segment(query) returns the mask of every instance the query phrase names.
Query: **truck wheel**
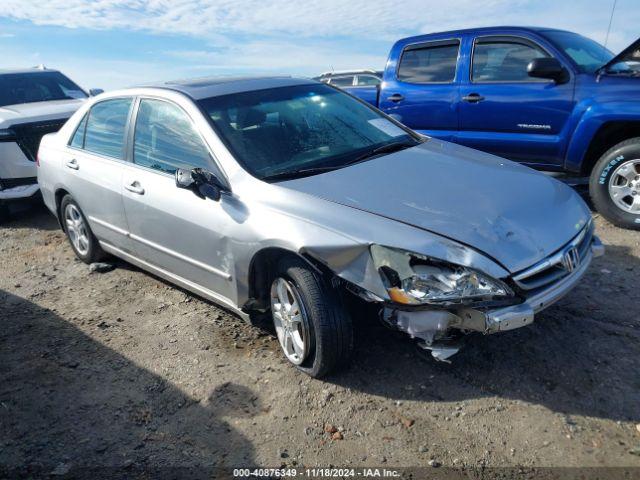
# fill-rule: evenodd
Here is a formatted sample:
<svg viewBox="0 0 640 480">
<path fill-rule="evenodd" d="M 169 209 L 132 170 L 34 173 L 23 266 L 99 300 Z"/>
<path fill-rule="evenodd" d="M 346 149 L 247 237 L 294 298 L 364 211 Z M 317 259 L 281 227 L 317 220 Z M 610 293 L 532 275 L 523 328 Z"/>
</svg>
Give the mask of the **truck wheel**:
<svg viewBox="0 0 640 480">
<path fill-rule="evenodd" d="M 300 370 L 315 378 L 320 378 L 335 370 L 348 364 L 353 348 L 353 333 L 351 320 L 342 305 L 336 292 L 325 282 L 323 278 L 302 261 L 294 258 L 284 258 L 280 263 L 272 283 L 270 292 L 272 317 L 278 339 L 286 358 Z"/>
<path fill-rule="evenodd" d="M 60 211 L 64 230 L 77 257 L 85 263 L 89 264 L 103 259 L 106 255 L 93 234 L 85 217 L 77 204 L 71 195 L 67 195 L 61 200 Z"/>
<path fill-rule="evenodd" d="M 615 225 L 625 228 L 640 230 L 640 138 L 634 138 L 619 143 L 605 153 L 595 165 L 590 178 L 590 196 L 597 210 L 608 220 Z"/>
</svg>

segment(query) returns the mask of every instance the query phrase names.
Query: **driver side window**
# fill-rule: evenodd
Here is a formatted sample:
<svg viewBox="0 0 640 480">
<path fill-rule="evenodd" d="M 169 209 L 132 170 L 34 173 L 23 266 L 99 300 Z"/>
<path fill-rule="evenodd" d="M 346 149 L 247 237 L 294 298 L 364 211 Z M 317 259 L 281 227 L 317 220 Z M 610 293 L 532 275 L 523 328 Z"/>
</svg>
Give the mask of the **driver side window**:
<svg viewBox="0 0 640 480">
<path fill-rule="evenodd" d="M 198 168 L 212 170 L 211 159 L 208 148 L 196 130 L 191 120 L 182 109 L 175 105 L 161 100 L 149 99 L 141 99 L 135 125 L 133 160 L 135 164 L 172 174 L 179 168 L 189 169 Z"/>
</svg>

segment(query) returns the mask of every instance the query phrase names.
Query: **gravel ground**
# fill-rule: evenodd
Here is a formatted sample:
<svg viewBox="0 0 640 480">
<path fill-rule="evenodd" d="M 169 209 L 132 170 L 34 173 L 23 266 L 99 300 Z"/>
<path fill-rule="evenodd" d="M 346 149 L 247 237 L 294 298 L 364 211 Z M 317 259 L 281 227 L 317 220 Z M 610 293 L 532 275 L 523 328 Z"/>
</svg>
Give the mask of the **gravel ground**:
<svg viewBox="0 0 640 480">
<path fill-rule="evenodd" d="M 324 381 L 314 380 L 288 366 L 269 332 L 247 324 L 231 314 L 120 261 L 112 272 L 90 273 L 88 266 L 76 260 L 52 216 L 42 207 L 35 207 L 0 228 L 0 465 L 7 467 L 34 465 L 60 473 L 81 466 L 155 467 L 174 466 L 410 466 L 436 465 L 478 467 L 531 466 L 640 466 L 640 323 L 638 291 L 640 284 L 640 232 L 621 231 L 597 217 L 597 230 L 607 248 L 606 256 L 595 261 L 583 282 L 564 300 L 538 316 L 532 326 L 503 334 L 474 338 L 448 365 L 421 358 L 407 339 L 391 334 L 374 319 L 358 328 L 355 360 L 351 368 Z"/>
</svg>

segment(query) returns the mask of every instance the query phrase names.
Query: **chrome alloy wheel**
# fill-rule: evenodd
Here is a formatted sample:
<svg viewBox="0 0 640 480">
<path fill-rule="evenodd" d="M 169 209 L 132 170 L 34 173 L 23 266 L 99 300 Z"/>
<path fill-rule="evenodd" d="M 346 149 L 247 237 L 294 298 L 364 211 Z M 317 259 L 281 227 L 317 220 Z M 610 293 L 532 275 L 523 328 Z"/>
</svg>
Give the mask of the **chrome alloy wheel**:
<svg viewBox="0 0 640 480">
<path fill-rule="evenodd" d="M 640 159 L 635 159 L 624 162 L 616 168 L 610 179 L 608 189 L 609 194 L 616 206 L 626 212 L 636 214 L 640 213 Z"/>
<path fill-rule="evenodd" d="M 271 310 L 278 339 L 283 350 L 288 359 L 295 365 L 300 365 L 306 358 L 309 352 L 309 325 L 307 315 L 296 287 L 290 282 L 278 276 L 273 282 L 271 288 Z"/>
<path fill-rule="evenodd" d="M 87 255 L 89 248 L 89 235 L 83 218 L 78 209 L 74 204 L 70 203 L 65 208 L 64 215 L 67 233 L 74 247 L 80 255 Z"/>
</svg>

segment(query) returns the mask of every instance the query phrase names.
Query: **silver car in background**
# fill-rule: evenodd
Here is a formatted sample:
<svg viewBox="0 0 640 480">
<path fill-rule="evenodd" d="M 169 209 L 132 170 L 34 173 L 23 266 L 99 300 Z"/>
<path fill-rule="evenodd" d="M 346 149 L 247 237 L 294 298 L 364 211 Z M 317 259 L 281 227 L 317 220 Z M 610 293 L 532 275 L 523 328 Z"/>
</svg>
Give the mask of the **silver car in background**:
<svg viewBox="0 0 640 480">
<path fill-rule="evenodd" d="M 376 307 L 383 322 L 414 337 L 419 345 L 443 361 L 458 350 L 460 336 L 470 332 L 492 333 L 530 325 L 535 314 L 565 295 L 584 274 L 594 256 L 603 252 L 586 205 L 574 191 L 558 181 L 510 161 L 453 144 L 419 136 L 374 108 L 328 85 L 306 79 L 274 78 L 199 79 L 110 92 L 87 102 L 57 134 L 45 136 L 40 147 L 38 179 L 46 205 L 57 217 L 79 259 L 92 263 L 108 252 L 246 317 L 270 314 L 286 359 L 315 378 L 347 363 L 353 348 L 353 324 L 346 306 L 366 302 Z"/>
</svg>

